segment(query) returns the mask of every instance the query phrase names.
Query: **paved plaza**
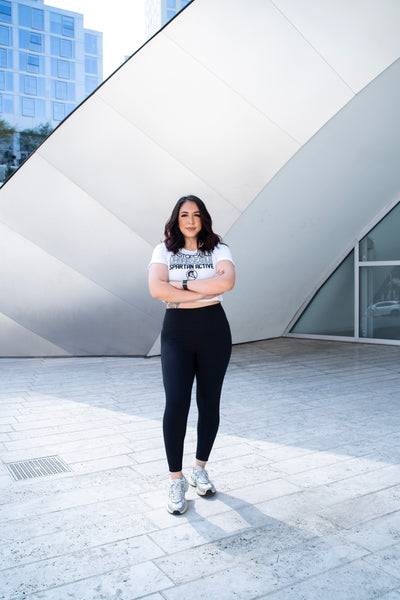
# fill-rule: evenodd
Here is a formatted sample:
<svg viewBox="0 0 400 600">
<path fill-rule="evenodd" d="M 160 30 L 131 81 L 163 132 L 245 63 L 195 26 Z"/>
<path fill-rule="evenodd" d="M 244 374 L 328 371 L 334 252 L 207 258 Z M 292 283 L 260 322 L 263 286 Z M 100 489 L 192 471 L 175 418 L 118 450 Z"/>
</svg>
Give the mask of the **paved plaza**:
<svg viewBox="0 0 400 600">
<path fill-rule="evenodd" d="M 213 499 L 200 498 L 190 488 L 188 513 L 172 517 L 165 509 L 168 477 L 162 439 L 163 392 L 159 358 L 106 358 L 0 359 L 0 599 L 5 600 L 187 600 L 358 600 L 371 599 L 400 600 L 400 347 L 286 338 L 235 346 L 223 391 L 221 428 L 207 469 L 219 492 Z M 70 471 L 14 481 L 10 470 L 14 462 L 58 456 Z M 185 452 L 185 469 L 188 473 L 194 459 L 196 412 L 193 401 Z"/>
</svg>

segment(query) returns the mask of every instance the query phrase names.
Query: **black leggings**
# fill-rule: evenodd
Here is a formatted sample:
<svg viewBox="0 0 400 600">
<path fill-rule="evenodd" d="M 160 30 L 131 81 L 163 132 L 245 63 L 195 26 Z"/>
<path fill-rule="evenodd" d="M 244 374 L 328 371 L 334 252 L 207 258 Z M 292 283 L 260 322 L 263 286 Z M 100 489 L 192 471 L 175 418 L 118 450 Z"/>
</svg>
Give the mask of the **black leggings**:
<svg viewBox="0 0 400 600">
<path fill-rule="evenodd" d="M 231 337 L 230 328 L 221 304 L 192 309 L 166 309 L 161 336 L 161 357 L 163 380 L 166 397 L 166 404 L 163 422 L 164 440 L 169 468 L 171 472 L 177 472 L 182 470 L 183 451 L 193 383 L 196 376 L 196 385 L 198 414 L 196 458 L 201 461 L 208 460 L 219 427 L 219 408 L 221 389 L 231 353 Z"/>
</svg>

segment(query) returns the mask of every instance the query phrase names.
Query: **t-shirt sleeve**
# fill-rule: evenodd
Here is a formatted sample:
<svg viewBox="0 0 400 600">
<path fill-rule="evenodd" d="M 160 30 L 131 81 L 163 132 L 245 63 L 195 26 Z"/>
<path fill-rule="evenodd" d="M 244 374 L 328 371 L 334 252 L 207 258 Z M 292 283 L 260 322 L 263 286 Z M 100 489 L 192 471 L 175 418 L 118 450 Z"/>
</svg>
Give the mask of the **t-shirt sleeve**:
<svg viewBox="0 0 400 600">
<path fill-rule="evenodd" d="M 167 250 L 164 243 L 161 243 L 156 246 L 153 251 L 149 265 L 155 263 L 159 263 L 163 264 L 168 265 L 168 259 Z"/>
<path fill-rule="evenodd" d="M 219 244 L 216 248 L 216 265 L 219 261 L 224 260 L 228 260 L 235 264 L 233 260 L 231 252 L 228 246 L 223 244 Z"/>
</svg>

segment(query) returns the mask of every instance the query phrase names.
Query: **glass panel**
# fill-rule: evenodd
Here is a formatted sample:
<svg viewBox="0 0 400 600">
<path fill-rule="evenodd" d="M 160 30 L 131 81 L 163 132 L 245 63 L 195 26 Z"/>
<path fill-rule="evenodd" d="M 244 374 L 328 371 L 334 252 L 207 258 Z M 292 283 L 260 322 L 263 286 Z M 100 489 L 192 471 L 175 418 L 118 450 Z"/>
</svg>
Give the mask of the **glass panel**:
<svg viewBox="0 0 400 600">
<path fill-rule="evenodd" d="M 0 49 L 0 67 L 7 68 L 8 64 L 7 57 L 7 50 L 5 49 Z"/>
<path fill-rule="evenodd" d="M 10 28 L 5 26 L 0 26 L 0 44 L 6 45 L 10 45 Z"/>
<path fill-rule="evenodd" d="M 167 0 L 167 8 L 171 8 L 174 9 L 176 8 L 176 1 L 174 0 Z"/>
<path fill-rule="evenodd" d="M 35 104 L 33 99 L 23 97 L 21 98 L 22 102 L 21 112 L 23 116 L 35 117 Z"/>
<path fill-rule="evenodd" d="M 14 112 L 14 101 L 13 96 L 3 94 L 3 112 L 13 114 Z"/>
<path fill-rule="evenodd" d="M 373 267 L 360 267 L 360 337 L 400 340 L 400 266 L 375 266 Z"/>
<path fill-rule="evenodd" d="M 97 38 L 95 35 L 91 34 L 85 33 L 84 39 L 85 49 L 85 53 L 90 54 L 97 54 Z"/>
<path fill-rule="evenodd" d="M 352 251 L 328 279 L 318 291 L 291 331 L 293 333 L 313 334 L 335 336 L 354 336 L 354 251 Z"/>
<path fill-rule="evenodd" d="M 73 45 L 71 41 L 62 39 L 60 41 L 60 56 L 64 57 L 65 58 L 72 58 L 73 56 Z"/>
<path fill-rule="evenodd" d="M 400 260 L 400 202 L 360 241 L 360 261 L 377 261 Z"/>
<path fill-rule="evenodd" d="M 67 83 L 58 81 L 56 81 L 55 86 L 55 98 L 58 99 L 63 100 L 67 100 L 68 98 L 68 92 Z"/>
<path fill-rule="evenodd" d="M 61 60 L 57 60 L 57 76 L 60 78 L 66 79 L 70 79 L 70 63 L 66 61 Z"/>
<path fill-rule="evenodd" d="M 53 102 L 53 116 L 54 120 L 56 120 L 61 121 L 65 116 L 65 103 Z"/>
<path fill-rule="evenodd" d="M 60 14 L 55 13 L 51 12 L 50 15 L 50 29 L 51 33 L 53 33 L 61 35 L 62 33 L 62 19 Z"/>
<path fill-rule="evenodd" d="M 42 52 L 42 36 L 39 34 L 30 33 L 29 38 L 29 49 L 38 52 Z"/>
<path fill-rule="evenodd" d="M 28 55 L 27 62 L 26 70 L 30 72 L 37 73 L 39 73 L 40 69 L 39 57 L 34 55 Z"/>
<path fill-rule="evenodd" d="M 31 76 L 24 76 L 24 93 L 32 95 L 37 95 L 37 80 L 35 77 Z"/>
<path fill-rule="evenodd" d="M 74 37 L 74 21 L 73 17 L 63 16 L 62 25 L 63 27 L 62 32 L 63 36 Z"/>
<path fill-rule="evenodd" d="M 85 91 L 86 95 L 89 95 L 96 88 L 98 84 L 97 79 L 96 77 L 91 77 L 86 75 L 85 78 Z"/>
<path fill-rule="evenodd" d="M 56 56 L 60 56 L 60 38 L 59 38 L 52 36 L 50 38 L 50 48 L 51 54 Z"/>
<path fill-rule="evenodd" d="M 44 30 L 44 14 L 43 10 L 32 8 L 32 28 L 40 30 Z"/>
<path fill-rule="evenodd" d="M 0 88 L 1 90 L 5 90 L 5 73 L 4 71 L 0 71 Z"/>
<path fill-rule="evenodd" d="M 85 57 L 85 73 L 93 74 L 96 75 L 97 73 L 97 59 L 88 57 Z"/>
<path fill-rule="evenodd" d="M 12 18 L 11 17 L 11 2 L 6 0 L 0 0 L 0 20 L 6 22 L 11 23 Z"/>
<path fill-rule="evenodd" d="M 18 24 L 27 27 L 31 27 L 31 8 L 25 5 L 19 4 L 18 7 Z"/>
<path fill-rule="evenodd" d="M 176 12 L 172 10 L 167 10 L 167 20 L 169 20 L 173 18 L 176 14 Z"/>
</svg>

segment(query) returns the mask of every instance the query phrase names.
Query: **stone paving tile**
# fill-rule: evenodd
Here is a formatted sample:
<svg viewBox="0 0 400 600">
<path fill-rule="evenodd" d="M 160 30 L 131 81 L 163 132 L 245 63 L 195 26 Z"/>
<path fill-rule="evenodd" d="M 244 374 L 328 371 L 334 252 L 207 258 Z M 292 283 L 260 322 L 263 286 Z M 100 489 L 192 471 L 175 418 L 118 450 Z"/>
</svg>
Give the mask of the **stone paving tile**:
<svg viewBox="0 0 400 600">
<path fill-rule="evenodd" d="M 212 499 L 199 498 L 192 488 L 188 493 L 188 512 L 176 518 L 165 511 L 167 476 L 162 436 L 163 391 L 159 358 L 83 358 L 0 360 L 0 499 L 0 598 L 4 600 L 113 600 L 194 598 L 255 600 L 261 598 L 321 600 L 327 600 L 400 599 L 400 406 L 397 399 L 400 380 L 398 347 L 291 339 L 279 339 L 234 347 L 222 397 L 221 426 L 208 469 L 220 492 Z M 72 468 L 72 472 L 15 483 L 7 473 L 4 462 L 59 454 Z M 196 408 L 193 402 L 185 448 L 184 470 L 189 470 L 194 459 L 196 436 Z"/>
</svg>

